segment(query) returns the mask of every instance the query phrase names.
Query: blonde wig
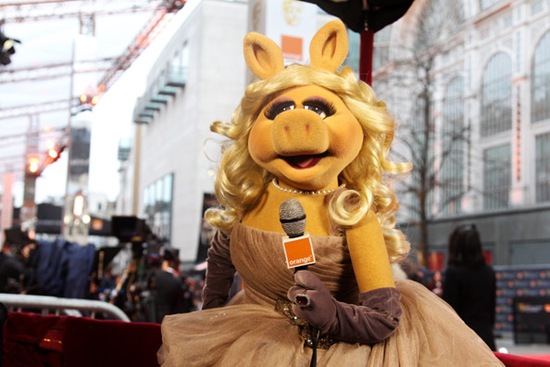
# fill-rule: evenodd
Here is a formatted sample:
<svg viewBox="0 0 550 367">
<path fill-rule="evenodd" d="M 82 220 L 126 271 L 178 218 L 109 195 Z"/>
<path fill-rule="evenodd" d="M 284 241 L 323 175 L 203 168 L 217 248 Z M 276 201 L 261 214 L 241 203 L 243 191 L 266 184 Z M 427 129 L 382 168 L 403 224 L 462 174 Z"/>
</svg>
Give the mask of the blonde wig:
<svg viewBox="0 0 550 367">
<path fill-rule="evenodd" d="M 207 211 L 206 218 L 209 223 L 228 234 L 233 227 L 248 211 L 252 209 L 274 176 L 256 164 L 248 153 L 248 141 L 251 128 L 262 108 L 278 94 L 289 88 L 314 84 L 327 89 L 339 96 L 361 124 L 364 134 L 363 145 L 357 158 L 341 172 L 339 179 L 340 183 L 346 183 L 346 190 L 332 199 L 329 205 L 329 217 L 337 224 L 343 227 L 353 226 L 370 210 L 375 212 L 382 228 L 388 253 L 392 262 L 398 262 L 408 254 L 410 246 L 402 232 L 395 228 L 396 221 L 394 215 L 399 206 L 395 196 L 387 180 L 388 176 L 405 173 L 411 169 L 410 163 L 399 163 L 391 161 L 387 157 L 395 133 L 395 122 L 383 102 L 376 100 L 373 90 L 365 83 L 359 80 L 349 67 L 343 67 L 341 72 L 334 73 L 310 66 L 294 64 L 287 67 L 270 78 L 252 83 L 247 88 L 240 104 L 234 112 L 231 123 L 217 121 L 212 124 L 211 130 L 230 139 L 223 145 L 219 170 L 215 182 L 215 192 L 221 207 Z"/>
</svg>

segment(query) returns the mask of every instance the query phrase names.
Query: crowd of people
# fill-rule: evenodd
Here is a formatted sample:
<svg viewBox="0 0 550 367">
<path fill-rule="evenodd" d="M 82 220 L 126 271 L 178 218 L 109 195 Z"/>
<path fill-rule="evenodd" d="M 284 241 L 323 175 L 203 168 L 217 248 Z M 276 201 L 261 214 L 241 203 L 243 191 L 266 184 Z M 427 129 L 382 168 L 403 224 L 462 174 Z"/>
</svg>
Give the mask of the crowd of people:
<svg viewBox="0 0 550 367">
<path fill-rule="evenodd" d="M 133 244 L 132 255 L 127 267 L 121 272 L 115 273 L 112 266 L 108 265 L 101 271 L 93 271 L 85 275 L 88 280 L 88 287 L 82 298 L 101 300 L 115 305 L 125 312 L 132 321 L 160 323 L 165 315 L 179 313 L 191 312 L 201 308 L 201 292 L 204 285 L 204 272 L 183 272 L 176 252 L 158 246 L 155 251 L 144 251 L 144 242 Z M 410 279 L 420 282 L 451 305 L 468 326 L 478 333 L 492 350 L 496 349 L 493 331 L 495 319 L 496 284 L 495 271 L 485 262 L 480 236 L 475 224 L 457 226 L 449 237 L 447 266 L 444 272 L 439 271 L 431 272 L 418 268 L 410 261 L 403 262 L 403 269 Z M 48 246 L 34 240 L 17 228 L 4 230 L 4 241 L 0 255 L 0 293 L 11 293 L 60 296 L 67 295 L 54 292 L 52 287 L 46 287 L 37 274 L 37 256 L 41 249 Z M 81 294 L 73 289 L 71 294 Z"/>
<path fill-rule="evenodd" d="M 0 256 L 0 293 L 39 295 L 107 301 L 117 306 L 133 321 L 160 323 L 166 314 L 189 312 L 200 309 L 200 296 L 204 281 L 204 271 L 182 271 L 179 260 L 172 250 L 160 246 L 147 247 L 147 243 L 140 241 L 131 244 L 127 266 L 115 272 L 111 263 L 103 264 L 97 262 L 98 254 L 105 249 L 97 249 L 92 245 L 81 246 L 58 238 L 52 241 L 32 240 L 27 233 L 17 228 L 4 229 L 4 239 Z M 122 245 L 115 249 L 115 253 L 126 247 Z"/>
<path fill-rule="evenodd" d="M 186 272 L 182 271 L 178 260 L 170 250 L 164 250 L 159 253 L 154 253 L 141 257 L 134 257 L 130 262 L 127 268 L 119 274 L 113 274 L 111 265 L 107 267 L 104 275 L 100 279 L 96 276 L 90 287 L 90 298 L 97 299 L 114 304 L 125 312 L 132 321 L 160 323 L 165 315 L 169 314 L 190 312 L 200 309 L 201 292 L 204 282 L 202 272 Z"/>
</svg>

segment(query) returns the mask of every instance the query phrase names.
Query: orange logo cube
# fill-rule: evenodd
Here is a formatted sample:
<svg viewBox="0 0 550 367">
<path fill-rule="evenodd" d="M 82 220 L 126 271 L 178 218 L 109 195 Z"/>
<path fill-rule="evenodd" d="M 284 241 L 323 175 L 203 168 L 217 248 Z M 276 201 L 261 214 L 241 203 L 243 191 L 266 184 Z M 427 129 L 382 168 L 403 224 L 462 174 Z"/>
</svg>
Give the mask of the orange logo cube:
<svg viewBox="0 0 550 367">
<path fill-rule="evenodd" d="M 291 269 L 300 266 L 311 265 L 316 262 L 312 244 L 310 237 L 307 233 L 302 236 L 291 238 L 287 237 L 283 237 L 283 247 L 288 268 Z"/>
</svg>

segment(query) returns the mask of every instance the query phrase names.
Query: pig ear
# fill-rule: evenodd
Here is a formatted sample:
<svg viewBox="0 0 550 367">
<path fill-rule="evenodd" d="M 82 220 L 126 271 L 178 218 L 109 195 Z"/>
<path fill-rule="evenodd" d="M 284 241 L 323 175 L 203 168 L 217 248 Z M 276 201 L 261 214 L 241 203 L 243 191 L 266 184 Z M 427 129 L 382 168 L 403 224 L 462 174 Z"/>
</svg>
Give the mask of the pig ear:
<svg viewBox="0 0 550 367">
<path fill-rule="evenodd" d="M 244 43 L 244 57 L 250 71 L 255 75 L 261 79 L 267 79 L 284 69 L 284 64 L 282 51 L 276 43 L 265 36 L 255 32 L 251 32 L 245 36 Z"/>
<path fill-rule="evenodd" d="M 310 54 L 311 66 L 317 67 L 334 73 L 343 63 L 348 53 L 348 40 L 346 28 L 342 21 L 338 20 L 333 20 L 321 28 L 314 36 L 310 44 Z"/>
</svg>

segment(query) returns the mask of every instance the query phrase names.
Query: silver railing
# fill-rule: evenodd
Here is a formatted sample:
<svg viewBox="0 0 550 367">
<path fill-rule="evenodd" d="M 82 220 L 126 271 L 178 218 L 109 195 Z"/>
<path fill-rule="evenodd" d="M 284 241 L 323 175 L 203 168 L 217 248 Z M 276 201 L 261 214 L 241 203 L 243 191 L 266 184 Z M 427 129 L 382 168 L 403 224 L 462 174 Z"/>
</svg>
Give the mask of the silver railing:
<svg viewBox="0 0 550 367">
<path fill-rule="evenodd" d="M 52 314 L 59 315 L 82 316 L 81 311 L 85 311 L 90 313 L 89 317 L 95 318 L 96 313 L 102 313 L 121 321 L 130 322 L 128 316 L 120 309 L 112 304 L 101 301 L 95 300 L 73 299 L 48 296 L 26 295 L 0 293 L 0 303 L 3 303 L 9 311 L 22 311 L 25 309 L 41 309 L 43 315 Z"/>
</svg>

